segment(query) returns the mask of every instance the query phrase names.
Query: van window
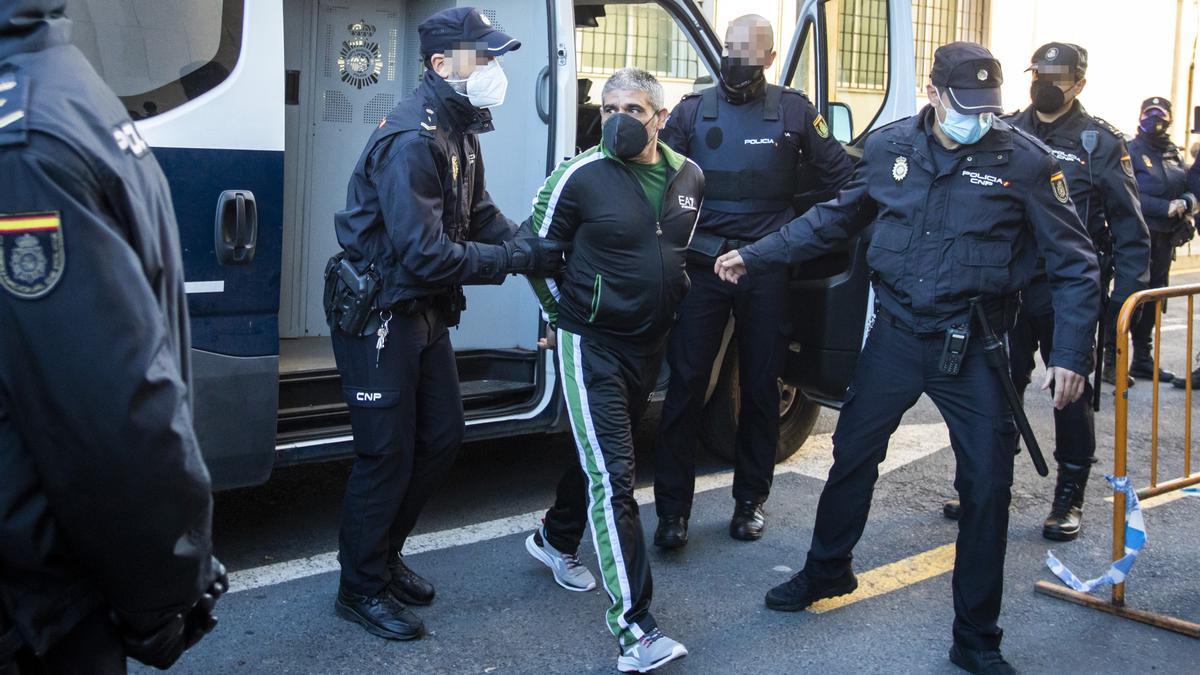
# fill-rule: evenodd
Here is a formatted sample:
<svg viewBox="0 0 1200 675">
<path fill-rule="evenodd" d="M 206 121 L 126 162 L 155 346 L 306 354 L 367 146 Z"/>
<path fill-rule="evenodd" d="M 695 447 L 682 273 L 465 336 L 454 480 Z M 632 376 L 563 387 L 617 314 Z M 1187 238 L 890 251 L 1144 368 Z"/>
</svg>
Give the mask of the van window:
<svg viewBox="0 0 1200 675">
<path fill-rule="evenodd" d="M 99 74 L 121 99 L 133 119 L 142 119 L 166 112 L 209 91 L 225 80 L 236 65 L 242 37 L 243 0 L 68 0 L 66 13 L 72 20 L 72 41 L 85 55 Z"/>
<path fill-rule="evenodd" d="M 597 3 L 576 1 L 575 12 L 579 118 L 577 128 L 577 148 L 584 149 L 600 143 L 599 113 L 600 95 L 604 83 L 613 72 L 624 67 L 637 67 L 652 73 L 664 87 L 666 108 L 673 108 L 684 95 L 713 82 L 713 76 L 688 35 L 668 12 L 656 2 L 630 3 L 625 2 Z"/>
</svg>

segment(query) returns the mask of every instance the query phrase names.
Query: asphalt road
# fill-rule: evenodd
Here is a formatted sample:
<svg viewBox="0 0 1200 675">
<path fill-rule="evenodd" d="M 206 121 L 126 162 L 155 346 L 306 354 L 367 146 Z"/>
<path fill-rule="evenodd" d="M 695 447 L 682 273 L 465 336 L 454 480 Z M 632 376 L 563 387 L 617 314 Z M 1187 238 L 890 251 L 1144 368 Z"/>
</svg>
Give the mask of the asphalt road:
<svg viewBox="0 0 1200 675">
<path fill-rule="evenodd" d="M 523 549 L 523 539 L 552 498 L 555 482 L 574 450 L 565 436 L 541 436 L 464 447 L 449 481 L 428 507 L 406 560 L 439 587 L 435 605 L 419 610 L 431 633 L 418 643 L 387 643 L 336 617 L 331 608 L 338 581 L 333 559 L 342 491 L 350 464 L 343 462 L 280 470 L 266 486 L 218 494 L 214 524 L 218 554 L 233 572 L 235 591 L 220 602 L 220 627 L 176 665 L 177 672 L 359 673 L 364 672 L 463 673 L 565 673 L 614 671 L 616 648 L 602 621 L 607 599 L 601 592 L 565 593 Z M 688 645 L 690 656 L 663 673 L 887 672 L 959 673 L 947 660 L 952 613 L 945 545 L 954 543 L 956 526 L 940 516 L 941 502 L 952 496 L 953 454 L 933 404 L 924 398 L 906 417 L 894 441 L 854 565 L 859 576 L 895 562 L 878 573 L 878 594 L 818 613 L 781 614 L 764 609 L 762 595 L 802 564 L 825 471 L 836 413 L 824 411 L 811 441 L 779 470 L 768 508 L 768 532 L 759 543 L 736 542 L 725 534 L 731 509 L 728 467 L 705 455 L 688 548 L 670 555 L 650 548 L 655 586 L 653 611 L 664 631 Z M 1196 672 L 1200 641 L 1033 593 L 1034 582 L 1053 579 L 1043 561 L 1050 548 L 1084 579 L 1101 574 L 1109 562 L 1111 509 L 1100 474 L 1112 469 L 1113 395 L 1107 386 L 1097 424 L 1100 463 L 1088 492 L 1084 534 L 1073 544 L 1043 541 L 1039 528 L 1048 508 L 1053 480 L 1037 478 L 1026 456 L 1017 457 L 1003 616 L 1005 655 L 1024 673 Z M 1148 543 L 1130 575 L 1129 605 L 1199 621 L 1200 497 L 1186 496 L 1145 509 Z M 1160 392 L 1160 481 L 1182 473 L 1184 393 L 1165 385 Z M 1131 471 L 1139 485 L 1146 484 L 1153 387 L 1141 381 L 1130 391 Z M 1172 302 L 1163 322 L 1164 364 L 1179 373 L 1186 369 L 1184 302 Z M 1053 425 L 1048 394 L 1030 391 L 1026 407 L 1047 454 L 1053 449 Z M 655 419 L 646 419 L 638 433 L 639 486 L 650 486 Z M 641 511 L 648 536 L 656 523 L 652 504 Z M 1173 283 L 1200 283 L 1200 274 L 1176 274 Z M 590 542 L 585 542 L 580 558 L 596 569 Z"/>
</svg>

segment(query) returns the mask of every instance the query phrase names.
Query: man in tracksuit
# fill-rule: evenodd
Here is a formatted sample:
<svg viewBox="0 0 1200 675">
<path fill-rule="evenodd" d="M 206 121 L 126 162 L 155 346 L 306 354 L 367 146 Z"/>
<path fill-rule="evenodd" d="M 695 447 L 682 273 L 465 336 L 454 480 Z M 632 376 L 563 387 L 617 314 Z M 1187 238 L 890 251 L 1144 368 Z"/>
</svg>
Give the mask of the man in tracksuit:
<svg viewBox="0 0 1200 675">
<path fill-rule="evenodd" d="M 613 602 L 606 613 L 608 627 L 620 641 L 619 671 L 641 673 L 688 654 L 684 646 L 660 633 L 649 611 L 653 584 L 634 489 L 635 474 L 632 430 L 655 386 L 669 330 L 690 284 L 685 268 L 685 252 L 699 213 L 704 180 L 701 168 L 656 139 L 667 117 L 662 87 L 650 73 L 627 67 L 614 73 L 603 89 L 601 115 L 603 123 L 602 143 L 559 165 L 535 198 L 533 214 L 523 227 L 542 237 L 572 244 L 564 273 L 552 279 L 531 279 L 554 333 L 547 338 L 548 347 L 557 343 L 562 387 L 578 452 L 578 467 L 572 466 L 559 484 L 555 506 L 547 512 L 543 526 L 525 542 L 528 552 L 553 570 L 556 581 L 569 590 L 587 591 L 595 584 L 574 557 L 586 524 L 590 522 L 604 586 Z"/>
</svg>

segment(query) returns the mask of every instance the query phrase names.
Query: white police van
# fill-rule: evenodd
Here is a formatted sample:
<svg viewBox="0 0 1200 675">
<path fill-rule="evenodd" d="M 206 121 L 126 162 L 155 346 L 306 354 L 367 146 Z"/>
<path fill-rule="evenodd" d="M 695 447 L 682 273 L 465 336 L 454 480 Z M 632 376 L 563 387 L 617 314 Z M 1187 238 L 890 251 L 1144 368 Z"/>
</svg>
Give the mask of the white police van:
<svg viewBox="0 0 1200 675">
<path fill-rule="evenodd" d="M 75 41 L 126 105 L 170 181 L 181 233 L 192 325 L 196 426 L 205 457 L 219 488 L 262 483 L 276 466 L 346 456 L 352 452 L 348 412 L 342 400 L 321 303 L 323 265 L 336 248 L 332 214 L 344 204 L 347 179 L 367 137 L 392 107 L 417 84 L 421 71 L 416 25 L 429 14 L 459 4 L 478 4 L 498 27 L 524 43 L 503 61 L 510 81 L 507 102 L 495 110 L 496 132 L 481 136 L 490 192 L 510 219 L 526 218 L 531 198 L 555 163 L 598 141 L 598 88 L 609 72 L 629 64 L 659 75 L 672 106 L 682 94 L 714 81 L 722 43 L 694 0 L 481 0 L 477 3 L 423 0 L 69 0 Z M 523 279 L 513 278 L 501 286 L 468 288 L 468 309 L 454 335 L 470 440 L 557 430 L 563 421 L 552 358 L 536 349 L 541 329 L 537 302 Z M 873 44 L 838 53 L 833 21 L 842 0 L 804 0 L 783 69 L 785 83 L 809 91 L 841 140 L 852 141 L 852 115 L 868 121 L 861 132 L 913 112 L 915 91 L 910 4 L 896 0 L 872 0 L 888 14 Z M 836 405 L 853 368 L 864 330 L 868 290 L 862 244 L 813 264 L 794 280 L 794 339 L 785 388 L 781 458 L 802 445 L 821 404 Z M 729 453 L 737 405 L 735 344 L 715 363 L 705 440 L 717 452 Z M 837 58 L 876 59 L 887 86 L 838 88 L 828 75 Z"/>
</svg>

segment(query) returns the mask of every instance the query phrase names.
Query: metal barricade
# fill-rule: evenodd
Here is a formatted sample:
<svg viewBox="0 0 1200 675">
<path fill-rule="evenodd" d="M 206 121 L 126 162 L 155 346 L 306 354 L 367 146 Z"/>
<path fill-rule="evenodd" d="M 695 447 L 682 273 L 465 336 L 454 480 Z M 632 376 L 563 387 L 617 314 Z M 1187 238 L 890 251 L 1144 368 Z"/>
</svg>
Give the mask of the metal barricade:
<svg viewBox="0 0 1200 675">
<path fill-rule="evenodd" d="M 1120 478 L 1127 475 L 1129 416 L 1128 385 L 1130 329 L 1133 315 L 1139 306 L 1148 305 L 1143 311 L 1154 311 L 1155 321 L 1153 349 L 1154 366 L 1150 439 L 1150 485 L 1135 491 L 1139 499 L 1145 499 L 1200 484 L 1200 472 L 1193 473 L 1191 459 L 1191 438 L 1193 389 L 1190 375 L 1192 371 L 1195 296 L 1200 295 L 1200 284 L 1146 290 L 1132 295 L 1121 308 L 1116 329 L 1116 367 L 1113 476 Z M 1159 368 L 1161 345 L 1163 303 L 1167 298 L 1184 298 L 1187 302 L 1187 366 L 1181 376 L 1186 378 L 1183 475 L 1159 483 Z M 1037 592 L 1200 639 L 1200 624 L 1155 612 L 1131 608 L 1126 605 L 1126 582 L 1112 585 L 1110 600 L 1106 600 L 1050 582 L 1040 581 L 1034 585 Z M 1112 554 L 1114 562 L 1125 556 L 1125 532 L 1126 498 L 1124 493 L 1116 492 L 1113 499 Z"/>
</svg>

